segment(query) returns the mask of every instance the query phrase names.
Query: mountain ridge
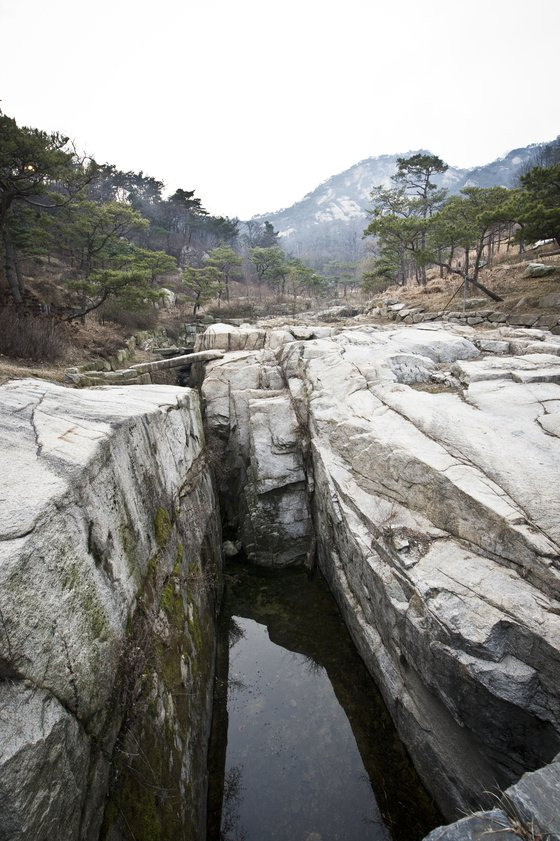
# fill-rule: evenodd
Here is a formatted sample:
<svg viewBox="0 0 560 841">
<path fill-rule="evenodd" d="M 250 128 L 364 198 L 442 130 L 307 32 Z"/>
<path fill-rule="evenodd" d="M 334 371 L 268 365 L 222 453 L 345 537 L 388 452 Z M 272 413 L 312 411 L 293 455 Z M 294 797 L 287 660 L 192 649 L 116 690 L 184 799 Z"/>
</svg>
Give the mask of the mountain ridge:
<svg viewBox="0 0 560 841">
<path fill-rule="evenodd" d="M 421 149 L 400 153 L 386 154 L 365 158 L 348 168 L 328 178 L 293 204 L 279 210 L 254 216 L 253 221 L 270 221 L 280 234 L 282 248 L 309 261 L 319 268 L 330 260 L 356 263 L 364 254 L 363 233 L 367 220 L 367 211 L 371 206 L 370 192 L 379 185 L 388 187 L 392 185 L 391 177 L 396 171 L 397 159 L 419 153 L 432 154 L 428 150 Z M 470 168 L 449 166 L 446 172 L 435 179 L 439 186 L 446 188 L 451 195 L 468 186 L 488 187 L 493 186 L 513 187 L 520 173 L 549 143 L 543 142 L 515 148 L 487 164 Z"/>
</svg>

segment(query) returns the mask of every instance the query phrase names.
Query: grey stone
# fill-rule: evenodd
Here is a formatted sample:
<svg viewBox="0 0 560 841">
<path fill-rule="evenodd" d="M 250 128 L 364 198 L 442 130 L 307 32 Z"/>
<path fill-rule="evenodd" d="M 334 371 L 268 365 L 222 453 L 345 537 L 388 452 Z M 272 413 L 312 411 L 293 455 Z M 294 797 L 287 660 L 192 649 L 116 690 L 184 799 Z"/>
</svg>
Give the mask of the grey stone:
<svg viewBox="0 0 560 841">
<path fill-rule="evenodd" d="M 539 319 L 539 313 L 523 313 L 518 315 L 511 315 L 508 320 L 511 325 L 516 325 L 529 327 L 533 327 Z"/>
<path fill-rule="evenodd" d="M 220 562 L 217 513 L 209 470 L 204 453 L 204 434 L 198 397 L 192 390 L 160 386 L 109 387 L 80 391 L 38 380 L 19 380 L 0 386 L 0 468 L 2 504 L 0 508 L 0 637 L 2 645 L 0 699 L 0 838 L 69 841 L 97 837 L 107 795 L 108 771 L 106 756 L 111 756 L 123 720 L 126 685 L 133 691 L 144 667 L 141 647 L 158 638 L 163 651 L 171 622 L 159 620 L 159 600 L 166 582 L 180 567 L 183 582 L 188 582 L 191 562 L 204 572 Z M 210 693 L 213 677 L 203 658 L 212 663 L 212 641 L 205 640 L 206 652 L 193 646 L 176 652 L 187 676 L 202 668 L 196 687 L 187 680 L 183 690 L 197 693 L 197 707 L 187 723 L 176 708 L 163 710 L 154 734 L 155 743 L 165 745 L 166 733 L 181 730 L 183 741 L 173 744 L 178 753 L 176 788 L 185 794 L 180 812 L 204 815 L 204 780 L 194 780 L 194 771 L 204 760 L 203 749 L 209 730 L 209 708 L 199 693 Z M 184 583 L 180 602 L 188 596 L 204 627 L 211 628 L 215 611 L 210 601 L 211 587 L 198 591 L 193 583 Z M 150 622 L 145 638 L 130 639 L 142 603 L 141 621 Z M 154 697 L 162 696 L 155 673 Z M 185 638 L 182 621 L 177 638 Z"/>
<path fill-rule="evenodd" d="M 540 424 L 546 405 L 549 418 L 560 399 L 560 387 L 553 382 L 515 383 L 514 374 L 528 372 L 534 377 L 553 370 L 559 358 L 547 352 L 508 357 L 509 341 L 545 342 L 547 332 L 505 328 L 480 334 L 470 326 L 428 323 L 410 327 L 361 325 L 321 339 L 285 343 L 273 352 L 232 353 L 209 365 L 203 387 L 210 427 L 216 430 L 233 465 L 240 487 L 238 513 L 245 545 L 260 564 L 301 558 L 306 544 L 298 544 L 296 509 L 303 513 L 307 533 L 310 486 L 319 564 L 334 591 L 363 660 L 376 680 L 420 773 L 447 816 L 478 806 L 483 792 L 497 783 L 505 789 L 523 769 L 544 762 L 552 745 L 560 744 L 560 623 L 555 606 L 559 591 L 560 502 L 556 488 L 560 462 L 560 440 Z M 284 392 L 266 396 L 264 370 L 275 364 L 281 367 L 296 421 L 284 406 Z M 497 342 L 502 355 L 482 357 L 473 340 Z M 435 383 L 435 390 L 415 390 L 414 385 Z M 456 390 L 455 374 L 466 386 Z"/>
<path fill-rule="evenodd" d="M 152 362 L 139 363 L 132 365 L 128 371 L 123 371 L 115 372 L 122 376 L 130 374 L 134 375 L 154 372 L 160 370 L 166 370 L 189 365 L 209 362 L 223 357 L 223 351 L 213 349 L 211 350 L 204 350 L 180 356 L 176 356 L 161 360 L 157 360 Z"/>
<path fill-rule="evenodd" d="M 224 556 L 229 558 L 234 557 L 238 555 L 242 547 L 242 542 L 238 541 L 233 542 L 228 540 L 222 544 L 222 549 Z"/>
<path fill-rule="evenodd" d="M 44 690 L 3 679 L 0 688 L 0 722 L 2 733 L 0 744 L 0 837 L 12 841 L 24 841 L 31 838 L 35 841 L 50 841 L 54 839 L 77 839 L 79 835 L 82 802 L 86 791 L 89 750 L 89 741 L 83 729 L 72 715 L 68 713 L 54 697 Z"/>
<path fill-rule="evenodd" d="M 540 328 L 549 329 L 557 325 L 560 321 L 560 315 L 553 314 L 553 315 L 546 314 L 540 316 L 537 325 Z"/>
<path fill-rule="evenodd" d="M 560 839 L 560 811 L 558 807 L 560 803 L 560 761 L 556 761 L 534 772 L 524 774 L 519 781 L 506 792 L 503 798 L 505 811 L 521 816 L 522 824 L 528 827 L 534 826 L 537 833 L 542 837 L 550 836 L 551 838 Z M 513 804 L 514 810 L 509 807 Z"/>
<path fill-rule="evenodd" d="M 477 347 L 484 353 L 506 354 L 510 351 L 510 341 L 491 339 L 478 339 L 476 342 Z"/>
<path fill-rule="evenodd" d="M 465 302 L 465 308 L 468 310 L 475 310 L 486 303 L 487 303 L 487 298 L 467 298 Z"/>
<path fill-rule="evenodd" d="M 504 792 L 499 799 L 500 808 L 485 812 L 478 812 L 447 826 L 439 827 L 431 832 L 423 841 L 482 841 L 486 838 L 529 839 L 543 839 L 543 841 L 558 841 L 560 837 L 560 814 L 558 810 L 560 799 L 560 764 L 557 757 L 555 761 L 534 772 L 524 774 L 519 781 Z"/>
<path fill-rule="evenodd" d="M 427 835 L 423 841 L 490 841 L 500 839 L 504 841 L 520 841 L 520 837 L 515 831 L 505 812 L 499 809 L 488 812 L 478 812 L 464 818 L 451 825 L 439 827 Z"/>
<path fill-rule="evenodd" d="M 555 292 L 547 295 L 540 299 L 540 305 L 544 308 L 555 308 L 560 310 L 560 293 Z"/>
<path fill-rule="evenodd" d="M 553 274 L 557 271 L 557 267 L 547 265 L 540 263 L 529 263 L 527 267 L 524 271 L 521 277 L 528 278 L 535 278 L 547 276 Z"/>
</svg>

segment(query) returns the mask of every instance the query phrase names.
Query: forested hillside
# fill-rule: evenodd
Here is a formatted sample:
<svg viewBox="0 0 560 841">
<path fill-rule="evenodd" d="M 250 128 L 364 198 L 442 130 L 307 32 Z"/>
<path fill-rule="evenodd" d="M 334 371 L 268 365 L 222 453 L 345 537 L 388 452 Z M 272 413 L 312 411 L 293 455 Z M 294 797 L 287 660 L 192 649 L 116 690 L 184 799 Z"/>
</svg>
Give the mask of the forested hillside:
<svg viewBox="0 0 560 841">
<path fill-rule="evenodd" d="M 285 248 L 310 262 L 317 270 L 322 271 L 331 263 L 357 265 L 367 254 L 369 249 L 362 236 L 368 221 L 368 211 L 372 209 L 371 191 L 378 186 L 390 188 L 399 157 L 407 158 L 415 154 L 430 155 L 425 149 L 400 155 L 394 154 L 368 158 L 333 176 L 292 206 L 254 219 L 261 221 L 266 218 L 278 229 Z M 470 169 L 462 169 L 449 165 L 444 173 L 436 173 L 434 179 L 438 187 L 447 190 L 450 196 L 467 187 L 514 187 L 521 173 L 542 160 L 551 144 L 535 144 L 512 150 L 503 157 L 486 165 Z"/>
<path fill-rule="evenodd" d="M 502 242 L 517 245 L 521 253 L 528 244 L 550 239 L 560 248 L 560 142 L 556 141 L 544 149 L 519 175 L 516 187 L 492 186 L 488 187 L 466 186 L 459 193 L 451 194 L 438 184 L 449 168 L 438 156 L 422 154 L 397 159 L 395 172 L 388 187 L 382 185 L 374 189 L 371 195 L 373 205 L 365 235 L 373 239 L 371 263 L 363 278 L 364 286 L 372 291 L 391 284 L 404 285 L 412 280 L 421 285 L 426 286 L 428 267 L 437 267 L 441 276 L 458 276 L 464 280 L 465 295 L 469 289 L 480 291 L 497 302 L 500 298 L 480 282 L 480 271 L 491 263 Z"/>
<path fill-rule="evenodd" d="M 469 288 L 499 301 L 500 297 L 485 287 L 480 273 L 503 243 L 519 248 L 544 238 L 560 243 L 560 142 L 517 150 L 501 161 L 469 172 L 452 169 L 437 156 L 422 152 L 405 157 L 386 156 L 363 163 L 327 183 L 286 214 L 301 228 L 275 230 L 281 215 L 247 221 L 209 214 L 194 190 L 179 186 L 172 193 L 156 176 L 124 170 L 81 154 L 65 135 L 19 126 L 14 119 L 0 112 L 0 355 L 41 360 L 63 358 L 71 346 L 88 341 L 82 334 L 97 329 L 95 349 L 98 353 L 110 336 L 121 340 L 135 330 L 156 328 L 166 309 L 174 312 L 164 317 L 166 325 L 196 320 L 201 313 L 249 318 L 259 314 L 293 314 L 324 299 L 360 289 L 368 293 L 412 282 L 425 286 L 429 269 L 435 267 L 441 276 L 460 277 Z M 315 238 L 313 247 L 304 245 L 305 221 L 315 206 L 315 222 L 345 225 L 346 246 L 340 251 L 340 240 Z M 360 203 L 350 197 L 350 187 L 361 196 Z"/>
<path fill-rule="evenodd" d="M 206 302 L 228 302 L 232 283 L 242 283 L 249 293 L 260 299 L 264 283 L 280 294 L 295 296 L 305 288 L 317 285 L 320 279 L 299 260 L 292 260 L 278 247 L 276 231 L 266 222 L 241 225 L 237 219 L 208 214 L 195 191 L 181 187 L 169 194 L 161 181 L 143 172 L 123 171 L 80 154 L 65 135 L 19 126 L 14 119 L 0 112 L 0 239 L 2 247 L 2 281 L 0 285 L 0 353 L 41 358 L 58 355 L 64 343 L 65 325 L 91 316 L 103 323 L 110 322 L 124 327 L 154 327 L 161 303 L 178 304 L 178 317 L 195 316 Z"/>
</svg>

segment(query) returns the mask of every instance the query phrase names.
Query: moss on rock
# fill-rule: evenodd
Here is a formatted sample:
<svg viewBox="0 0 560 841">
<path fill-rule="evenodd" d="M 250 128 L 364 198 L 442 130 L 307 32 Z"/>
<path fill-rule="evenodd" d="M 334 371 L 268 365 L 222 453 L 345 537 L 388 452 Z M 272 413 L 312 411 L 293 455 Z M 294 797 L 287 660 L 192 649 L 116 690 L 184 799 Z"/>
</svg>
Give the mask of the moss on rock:
<svg viewBox="0 0 560 841">
<path fill-rule="evenodd" d="M 154 519 L 155 538 L 158 545 L 162 549 L 166 547 L 170 537 L 172 529 L 172 524 L 170 516 L 167 510 L 162 507 L 158 507 Z"/>
</svg>

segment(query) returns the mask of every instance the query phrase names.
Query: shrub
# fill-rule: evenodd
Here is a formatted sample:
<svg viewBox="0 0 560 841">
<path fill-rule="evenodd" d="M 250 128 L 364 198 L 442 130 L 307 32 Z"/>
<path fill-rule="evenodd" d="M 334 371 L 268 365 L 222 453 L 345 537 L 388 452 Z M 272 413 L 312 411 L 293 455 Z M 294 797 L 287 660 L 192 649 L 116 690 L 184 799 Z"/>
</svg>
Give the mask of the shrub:
<svg viewBox="0 0 560 841">
<path fill-rule="evenodd" d="M 215 305 L 206 307 L 205 312 L 212 317 L 221 319 L 234 318 L 244 318 L 251 319 L 255 314 L 255 307 L 253 302 L 248 300 L 233 300 L 229 302 L 222 302 L 220 306 Z"/>
<path fill-rule="evenodd" d="M 12 358 L 27 359 L 41 362 L 53 362 L 64 357 L 70 347 L 70 337 L 67 325 L 53 318 L 36 316 L 26 313 L 20 313 L 14 307 L 8 306 L 0 309 L 0 353 Z"/>
<path fill-rule="evenodd" d="M 106 321 L 110 321 L 132 331 L 135 330 L 148 330 L 153 329 L 157 326 L 158 320 L 158 310 L 153 307 L 149 306 L 133 309 L 124 307 L 116 301 L 108 301 L 99 308 L 99 320 L 103 323 Z"/>
</svg>

